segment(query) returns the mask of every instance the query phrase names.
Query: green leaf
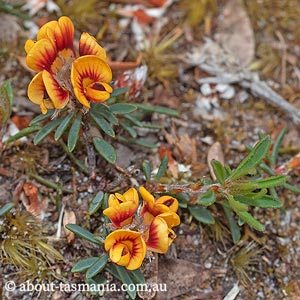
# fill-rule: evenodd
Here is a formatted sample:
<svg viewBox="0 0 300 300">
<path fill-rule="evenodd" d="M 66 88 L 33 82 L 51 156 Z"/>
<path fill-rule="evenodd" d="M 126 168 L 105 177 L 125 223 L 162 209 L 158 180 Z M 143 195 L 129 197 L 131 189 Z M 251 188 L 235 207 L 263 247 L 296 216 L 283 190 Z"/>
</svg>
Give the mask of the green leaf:
<svg viewBox="0 0 300 300">
<path fill-rule="evenodd" d="M 249 213 L 245 211 L 236 211 L 237 215 L 243 220 L 250 225 L 255 229 L 259 231 L 264 231 L 266 227 L 257 220 Z"/>
<path fill-rule="evenodd" d="M 246 211 L 248 210 L 248 206 L 235 200 L 234 199 L 232 195 L 227 195 L 227 197 L 229 204 L 233 211 L 237 212 L 235 213 L 242 211 Z"/>
<path fill-rule="evenodd" d="M 234 198 L 235 200 L 248 205 L 265 208 L 277 208 L 282 207 L 282 204 L 279 199 L 276 199 L 269 195 L 264 195 L 258 198 L 257 197 L 254 193 L 254 195 L 250 194 L 252 195 L 234 195 Z"/>
<path fill-rule="evenodd" d="M 135 269 L 137 270 L 130 271 L 129 274 L 132 279 L 133 280 L 135 284 L 143 284 L 145 283 L 145 279 L 144 275 L 141 271 L 140 269 Z"/>
<path fill-rule="evenodd" d="M 136 138 L 137 137 L 137 133 L 135 129 L 134 131 L 134 128 L 126 122 L 122 122 L 121 120 L 120 124 L 130 135 L 132 138 Z"/>
<path fill-rule="evenodd" d="M 29 124 L 29 126 L 32 126 L 46 119 L 51 117 L 54 113 L 54 110 L 50 110 L 45 114 L 41 114 L 37 116 L 33 119 L 31 121 Z"/>
<path fill-rule="evenodd" d="M 269 188 L 279 186 L 284 184 L 286 180 L 286 176 L 284 175 L 281 175 L 277 176 L 272 176 L 267 178 L 256 180 L 245 182 L 239 182 L 235 183 L 232 187 L 232 189 L 239 191 L 251 191 L 257 189 Z"/>
<path fill-rule="evenodd" d="M 71 112 L 71 113 L 64 117 L 61 123 L 56 130 L 54 138 L 56 141 L 61 137 L 67 128 L 69 124 L 75 113 L 76 112 Z"/>
<path fill-rule="evenodd" d="M 93 140 L 94 145 L 99 154 L 103 156 L 103 158 L 107 160 L 110 163 L 115 163 L 116 161 L 116 152 L 112 145 L 111 145 L 107 142 L 101 138 L 97 137 L 94 137 Z"/>
<path fill-rule="evenodd" d="M 95 244 L 101 245 L 103 244 L 100 240 L 96 239 L 92 233 L 85 229 L 75 224 L 67 224 L 65 227 L 69 230 L 71 231 L 80 237 L 91 242 Z"/>
<path fill-rule="evenodd" d="M 8 143 L 15 141 L 25 136 L 29 136 L 28 135 L 41 129 L 41 126 L 37 125 L 35 126 L 31 126 L 23 129 L 14 135 L 8 138 L 6 141 Z"/>
<path fill-rule="evenodd" d="M 213 159 L 213 160 L 210 161 L 210 163 L 212 167 L 217 180 L 219 183 L 223 184 L 227 177 L 226 171 L 223 165 L 218 161 Z"/>
<path fill-rule="evenodd" d="M 173 196 L 174 197 L 178 200 L 179 207 L 183 208 L 187 208 L 188 207 L 188 203 L 190 199 L 189 195 L 187 194 L 189 193 L 178 193 Z"/>
<path fill-rule="evenodd" d="M 146 180 L 146 181 L 150 181 L 151 179 L 151 169 L 149 161 L 143 161 L 142 166 L 143 172 L 145 176 Z"/>
<path fill-rule="evenodd" d="M 98 127 L 102 130 L 103 130 L 103 132 L 112 137 L 115 137 L 115 133 L 113 129 L 109 123 L 101 116 L 99 116 L 91 112 L 91 116 L 94 121 Z"/>
<path fill-rule="evenodd" d="M 155 112 L 161 114 L 167 115 L 175 117 L 178 117 L 179 115 L 178 111 L 173 109 L 168 108 L 161 106 L 156 106 L 141 104 L 135 104 L 136 107 L 145 111 L 150 112 Z"/>
<path fill-rule="evenodd" d="M 5 215 L 13 208 L 15 204 L 11 202 L 7 203 L 0 208 L 0 217 Z"/>
<path fill-rule="evenodd" d="M 81 124 L 82 115 L 80 114 L 79 114 L 74 121 L 69 131 L 68 138 L 68 144 L 67 142 L 68 149 L 71 153 L 73 151 L 77 143 L 79 136 L 79 135 Z"/>
<path fill-rule="evenodd" d="M 120 136 L 118 136 L 117 139 L 121 142 L 132 145 L 133 144 L 134 144 L 148 148 L 157 148 L 157 145 L 153 143 L 146 140 L 141 139 L 137 139 L 127 138 Z"/>
<path fill-rule="evenodd" d="M 82 272 L 90 268 L 99 258 L 97 257 L 89 257 L 91 258 L 86 258 L 78 261 L 73 267 L 71 270 L 71 272 L 75 273 Z"/>
<path fill-rule="evenodd" d="M 199 205 L 208 206 L 212 205 L 215 201 L 216 200 L 216 196 L 213 190 L 210 189 L 204 193 L 198 198 L 197 203 Z"/>
<path fill-rule="evenodd" d="M 47 136 L 61 123 L 62 119 L 61 118 L 50 121 L 47 125 L 46 125 L 39 130 L 35 136 L 33 141 L 35 146 L 36 145 L 38 144 Z"/>
<path fill-rule="evenodd" d="M 91 202 L 89 206 L 89 215 L 92 215 L 98 211 L 98 210 L 101 206 L 103 202 L 104 197 L 104 193 L 101 191 L 97 193 L 97 194 Z"/>
<path fill-rule="evenodd" d="M 10 106 L 12 106 L 13 102 L 14 95 L 13 94 L 13 90 L 10 82 L 8 81 L 6 81 L 3 85 L 4 88 L 6 92 L 6 94 L 10 103 Z"/>
<path fill-rule="evenodd" d="M 243 170 L 252 168 L 259 164 L 266 155 L 269 149 L 270 145 L 270 137 L 268 136 L 262 139 L 256 144 L 248 155 L 239 165 L 229 176 L 226 180 L 230 179 L 232 180 L 240 178 L 243 171 Z"/>
<path fill-rule="evenodd" d="M 279 148 L 282 143 L 282 142 L 287 130 L 287 128 L 283 128 L 279 134 L 273 146 L 271 155 L 269 159 L 269 162 L 271 166 L 275 166 L 279 149 Z"/>
<path fill-rule="evenodd" d="M 137 108 L 136 106 L 131 104 L 125 103 L 118 103 L 110 105 L 110 111 L 114 114 L 125 114 L 130 113 L 136 110 Z"/>
<path fill-rule="evenodd" d="M 96 116 L 101 117 L 101 116 L 103 117 L 111 123 L 118 126 L 119 122 L 115 115 L 110 111 L 108 107 L 107 107 L 102 104 L 97 104 L 91 107 L 93 108 L 90 109 L 90 113 L 92 113 Z"/>
<path fill-rule="evenodd" d="M 99 258 L 97 260 L 87 271 L 86 274 L 86 278 L 88 279 L 92 278 L 102 271 L 105 267 L 108 261 L 108 257 L 109 257 L 107 253 L 105 253 Z"/>
<path fill-rule="evenodd" d="M 128 289 L 128 287 L 133 285 L 134 283 L 130 276 L 129 276 L 128 272 L 125 268 L 120 266 L 116 266 L 117 271 L 120 277 L 121 282 L 124 284 L 127 291 L 127 293 L 130 297 L 131 299 L 135 299 L 136 297 L 136 290 L 134 290 Z"/>
<path fill-rule="evenodd" d="M 126 119 L 133 123 L 135 126 L 142 128 L 144 127 L 142 122 L 141 122 L 133 116 L 131 115 L 125 114 L 124 117 Z"/>
<path fill-rule="evenodd" d="M 157 180 L 160 180 L 161 178 L 165 173 L 167 169 L 168 165 L 168 156 L 164 156 L 164 158 L 162 160 L 157 172 L 156 176 L 155 176 Z"/>
<path fill-rule="evenodd" d="M 229 226 L 231 233 L 233 241 L 236 244 L 241 239 L 241 235 L 240 230 L 232 214 L 230 209 L 224 205 L 223 206 L 224 212 L 229 224 Z"/>
<path fill-rule="evenodd" d="M 199 221 L 206 224 L 215 224 L 215 220 L 211 213 L 207 208 L 200 206 L 190 206 L 188 207 L 189 211 L 194 218 Z"/>
<path fill-rule="evenodd" d="M 119 89 L 114 89 L 113 91 L 110 95 L 110 99 L 120 95 L 125 94 L 128 90 L 128 88 L 117 88 Z"/>
</svg>

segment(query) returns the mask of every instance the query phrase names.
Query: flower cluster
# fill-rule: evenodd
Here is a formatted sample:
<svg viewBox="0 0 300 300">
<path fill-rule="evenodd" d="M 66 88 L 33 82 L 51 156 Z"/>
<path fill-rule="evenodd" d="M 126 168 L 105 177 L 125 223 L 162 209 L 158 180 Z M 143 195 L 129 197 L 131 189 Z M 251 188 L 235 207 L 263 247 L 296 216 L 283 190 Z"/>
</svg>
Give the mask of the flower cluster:
<svg viewBox="0 0 300 300">
<path fill-rule="evenodd" d="M 131 188 L 122 195 L 118 193 L 109 195 L 108 206 L 103 212 L 110 220 L 115 230 L 106 237 L 104 245 L 106 251 L 109 251 L 111 261 L 130 270 L 134 270 L 140 267 L 145 257 L 147 250 L 159 253 L 166 253 L 170 245 L 176 236 L 172 228 L 180 224 L 180 217 L 176 214 L 178 207 L 178 201 L 174 198 L 170 196 L 163 196 L 155 200 L 154 196 L 147 191 L 144 187 L 140 187 L 139 191 L 143 199 L 143 205 L 139 212 L 139 197 L 136 189 Z"/>
<path fill-rule="evenodd" d="M 73 43 L 74 39 L 74 26 L 71 20 L 67 17 L 63 16 L 57 21 L 50 21 L 41 27 L 37 35 L 37 41 L 29 40 L 25 43 L 26 59 L 27 66 L 37 72 L 28 87 L 28 97 L 34 103 L 39 105 L 43 114 L 49 109 L 61 109 L 67 106 L 74 107 L 81 103 L 83 107 L 90 108 L 90 102 L 103 102 L 109 99 L 112 89 L 109 84 L 112 79 L 112 73 L 110 68 L 106 61 L 106 52 L 97 42 L 95 38 L 86 33 L 82 33 L 80 38 L 78 47 L 79 57 L 76 58 L 76 54 Z"/>
</svg>

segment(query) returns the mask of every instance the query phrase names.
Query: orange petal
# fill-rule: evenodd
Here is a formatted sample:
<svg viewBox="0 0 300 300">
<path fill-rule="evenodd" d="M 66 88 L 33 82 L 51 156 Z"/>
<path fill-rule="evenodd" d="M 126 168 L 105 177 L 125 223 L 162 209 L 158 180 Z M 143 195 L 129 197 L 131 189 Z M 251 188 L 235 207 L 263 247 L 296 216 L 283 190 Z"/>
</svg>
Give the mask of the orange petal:
<svg viewBox="0 0 300 300">
<path fill-rule="evenodd" d="M 28 87 L 28 96 L 29 100 L 36 104 L 41 104 L 41 103 L 44 98 L 46 90 L 43 80 L 42 76 L 42 72 L 40 72 L 34 76 L 30 83 Z"/>
<path fill-rule="evenodd" d="M 42 39 L 38 41 L 30 48 L 26 58 L 26 62 L 29 68 L 33 69 L 35 71 L 47 70 L 49 71 L 51 70 L 51 66 L 55 59 L 56 59 L 57 53 L 55 47 L 49 40 L 46 39 Z"/>
<path fill-rule="evenodd" d="M 127 202 L 128 201 L 132 201 L 136 204 L 138 204 L 139 200 L 139 197 L 136 189 L 135 188 L 131 188 L 127 190 L 123 195 Z"/>
<path fill-rule="evenodd" d="M 70 18 L 64 16 L 60 18 L 59 19 L 56 25 L 57 26 L 52 25 L 47 27 L 47 35 L 49 40 L 54 42 L 55 46 L 56 46 L 57 52 L 59 52 L 66 49 L 71 49 L 73 53 L 74 51 L 73 43 L 74 37 L 74 26 Z"/>
<path fill-rule="evenodd" d="M 79 43 L 79 52 L 80 56 L 89 55 L 95 55 L 97 56 L 105 61 L 106 59 L 106 51 L 99 45 L 94 37 L 89 35 L 88 33 L 82 33 Z"/>
<path fill-rule="evenodd" d="M 159 253 L 166 253 L 168 249 L 169 243 L 169 239 L 168 237 L 169 233 L 169 229 L 167 224 L 166 221 L 158 216 L 152 222 L 148 231 L 148 237 L 146 240 L 146 245 L 148 250 Z"/>
<path fill-rule="evenodd" d="M 169 228 L 171 228 L 175 226 L 178 226 L 180 223 L 180 219 L 178 215 L 176 213 L 172 212 L 167 212 L 165 213 L 159 214 L 159 217 L 165 220 Z"/>
<path fill-rule="evenodd" d="M 123 266 L 127 266 L 130 260 L 130 253 L 128 250 L 127 246 L 122 243 L 117 243 L 111 248 L 110 253 L 110 258 L 111 260 L 119 265 Z"/>
<path fill-rule="evenodd" d="M 48 110 L 48 109 L 52 109 L 55 108 L 52 101 L 50 100 L 52 99 L 45 99 L 40 103 L 40 107 L 42 114 L 46 114 Z"/>
<path fill-rule="evenodd" d="M 53 76 L 52 74 L 45 70 L 42 73 L 43 80 L 48 94 L 53 103 L 53 104 L 56 109 L 60 109 L 64 108 L 67 104 L 69 100 L 69 92 L 61 87 Z"/>
<path fill-rule="evenodd" d="M 177 212 L 178 208 L 178 203 L 177 199 L 174 198 L 170 196 L 163 196 L 159 198 L 155 201 L 155 204 L 163 204 L 167 206 L 173 212 Z"/>
<path fill-rule="evenodd" d="M 144 187 L 140 187 L 139 190 L 140 193 L 144 201 L 143 207 L 141 213 L 141 215 L 145 215 L 144 214 L 148 209 L 149 208 L 151 209 L 154 205 L 155 199 L 153 195 L 147 191 Z"/>
<path fill-rule="evenodd" d="M 51 21 L 49 22 L 48 22 L 42 26 L 39 30 L 37 34 L 37 40 L 46 39 L 44 38 L 48 39 L 49 37 L 48 38 L 48 33 L 49 29 L 51 30 L 58 26 L 58 22 L 56 21 Z"/>
<path fill-rule="evenodd" d="M 31 40 L 27 40 L 24 47 L 25 52 L 28 53 L 33 46 L 34 46 L 35 42 L 36 41 Z"/>
<path fill-rule="evenodd" d="M 137 205 L 131 201 L 128 201 L 115 206 L 109 207 L 103 211 L 103 214 L 107 216 L 115 227 L 117 228 L 121 228 L 124 226 L 129 225 L 132 221 L 133 216 L 135 213 L 137 209 Z"/>
<path fill-rule="evenodd" d="M 120 204 L 119 200 L 117 198 L 114 194 L 110 194 L 108 201 L 108 207 L 112 207 Z"/>
<path fill-rule="evenodd" d="M 98 57 L 93 55 L 88 55 L 77 58 L 72 64 L 71 74 L 71 78 L 72 84 L 74 88 L 74 92 L 79 102 L 86 107 L 90 107 L 90 101 L 98 101 L 102 102 L 108 99 L 108 95 L 112 89 L 107 87 L 109 86 L 104 83 L 109 83 L 112 79 L 112 73 L 110 68 L 107 63 Z"/>
<path fill-rule="evenodd" d="M 121 248 L 123 253 L 125 247 L 121 246 L 115 246 L 118 244 L 122 244 L 126 246 L 126 250 L 123 254 L 127 255 L 126 251 L 129 251 L 130 255 L 130 259 L 127 266 L 124 266 L 129 270 L 134 270 L 140 267 L 145 257 L 146 253 L 146 246 L 141 234 L 141 233 L 129 230 L 124 230 L 120 229 L 122 230 L 117 230 L 111 233 L 107 236 L 105 240 L 104 245 L 106 251 L 110 251 L 110 257 L 113 257 L 116 261 L 120 257 L 119 261 L 124 264 L 124 261 L 121 261 L 120 252 Z M 118 251 L 114 254 L 112 254 L 113 250 Z"/>
</svg>

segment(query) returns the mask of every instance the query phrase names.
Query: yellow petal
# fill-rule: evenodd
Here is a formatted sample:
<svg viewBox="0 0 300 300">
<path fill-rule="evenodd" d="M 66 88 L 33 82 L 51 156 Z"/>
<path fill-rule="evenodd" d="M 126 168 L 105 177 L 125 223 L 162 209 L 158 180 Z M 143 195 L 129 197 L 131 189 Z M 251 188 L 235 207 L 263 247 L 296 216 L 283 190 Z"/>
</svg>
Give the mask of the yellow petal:
<svg viewBox="0 0 300 300">
<path fill-rule="evenodd" d="M 39 73 L 35 75 L 28 86 L 28 96 L 29 100 L 36 104 L 41 104 L 41 103 L 44 98 L 46 89 L 44 84 L 42 76 L 42 72 L 39 72 Z"/>
<path fill-rule="evenodd" d="M 130 260 L 130 254 L 127 248 L 127 246 L 122 243 L 118 243 L 111 248 L 109 253 L 110 255 L 110 259 L 115 263 L 122 266 L 127 266 Z"/>
<path fill-rule="evenodd" d="M 127 202 L 128 201 L 133 201 L 134 203 L 138 203 L 139 201 L 139 197 L 136 189 L 134 188 L 130 188 L 130 189 L 126 191 L 123 195 Z"/>
<path fill-rule="evenodd" d="M 107 63 L 98 57 L 93 55 L 88 55 L 77 58 L 72 64 L 71 75 L 71 79 L 75 94 L 79 102 L 86 107 L 90 107 L 90 101 L 98 101 L 102 102 L 108 99 L 108 94 L 113 90 L 108 88 L 108 85 L 103 84 L 108 83 L 112 80 L 112 73 L 110 68 Z"/>
<path fill-rule="evenodd" d="M 82 33 L 79 43 L 79 52 L 80 56 L 89 55 L 95 55 L 105 61 L 106 59 L 106 52 L 97 42 L 95 38 L 91 36 L 87 33 Z"/>
<path fill-rule="evenodd" d="M 121 228 L 125 226 L 130 224 L 132 221 L 133 216 L 135 213 L 137 209 L 137 205 L 131 201 L 126 202 L 122 203 L 121 204 L 106 208 L 103 212 L 103 214 L 107 216 L 115 227 L 117 228 Z"/>
<path fill-rule="evenodd" d="M 166 222 L 163 218 L 158 217 L 157 217 L 153 220 L 147 233 L 146 244 L 148 250 L 159 253 L 166 253 L 168 249 L 169 243 L 169 237 L 168 239 L 169 230 L 168 226 Z"/>
<path fill-rule="evenodd" d="M 48 22 L 41 27 L 38 32 L 37 36 L 37 40 L 46 39 L 44 38 L 48 39 L 48 35 L 47 33 L 49 29 L 53 29 L 58 26 L 58 22 L 56 21 L 52 21 Z"/>
<path fill-rule="evenodd" d="M 155 200 L 154 196 L 150 193 L 143 187 L 141 187 L 140 186 L 139 191 L 144 201 L 141 213 L 142 217 L 149 209 L 153 208 Z"/>
<path fill-rule="evenodd" d="M 55 59 L 56 59 L 57 53 L 55 47 L 49 40 L 45 39 L 40 39 L 42 40 L 37 41 L 30 49 L 26 57 L 26 62 L 29 68 L 33 69 L 35 71 L 47 70 L 49 71 L 51 70 L 51 66 Z"/>
<path fill-rule="evenodd" d="M 176 213 L 172 212 L 167 212 L 157 215 L 161 218 L 164 219 L 167 224 L 169 228 L 171 228 L 180 224 L 180 219 L 178 215 Z"/>
<path fill-rule="evenodd" d="M 24 47 L 26 53 L 28 53 L 33 46 L 34 46 L 35 42 L 32 40 L 27 40 Z"/>
<path fill-rule="evenodd" d="M 110 255 L 116 260 L 120 257 L 120 262 L 129 270 L 134 270 L 140 267 L 145 257 L 146 253 L 146 247 L 145 242 L 142 238 L 141 233 L 129 230 L 124 230 L 120 229 L 113 232 L 108 235 L 105 240 L 104 245 L 106 251 L 110 251 Z M 120 253 L 121 248 L 123 253 L 124 249 L 124 244 L 126 248 L 124 255 L 127 255 L 126 251 L 128 251 L 130 255 L 130 259 L 127 265 L 124 265 L 125 259 L 121 260 Z M 116 249 L 114 250 L 119 251 L 111 255 L 111 249 Z M 122 246 L 117 246 L 118 244 L 122 244 Z"/>
<path fill-rule="evenodd" d="M 170 196 L 163 196 L 159 198 L 155 201 L 155 204 L 163 204 L 167 206 L 173 212 L 177 212 L 178 208 L 178 203 L 177 199 L 174 198 Z"/>
<path fill-rule="evenodd" d="M 119 200 L 117 198 L 114 194 L 110 194 L 108 201 L 108 207 L 112 207 L 120 204 Z"/>
<path fill-rule="evenodd" d="M 43 81 L 45 85 L 47 93 L 52 101 L 54 106 L 56 109 L 60 109 L 64 108 L 67 104 L 69 100 L 69 92 L 61 87 L 55 79 L 52 74 L 45 70 L 42 73 Z"/>
<path fill-rule="evenodd" d="M 49 109 L 53 109 L 54 107 L 53 103 L 52 103 L 51 99 L 48 98 L 48 99 L 41 100 L 43 101 L 40 103 L 40 107 L 42 114 L 46 114 L 48 110 Z"/>
</svg>

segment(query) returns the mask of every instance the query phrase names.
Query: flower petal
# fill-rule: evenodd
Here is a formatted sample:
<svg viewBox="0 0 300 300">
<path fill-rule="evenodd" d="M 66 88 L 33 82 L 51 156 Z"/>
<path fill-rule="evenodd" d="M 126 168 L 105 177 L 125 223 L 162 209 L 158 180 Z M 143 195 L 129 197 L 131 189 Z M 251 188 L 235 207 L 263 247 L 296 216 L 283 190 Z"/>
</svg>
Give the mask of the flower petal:
<svg viewBox="0 0 300 300">
<path fill-rule="evenodd" d="M 141 187 L 140 186 L 139 191 L 144 201 L 143 207 L 141 213 L 142 217 L 148 209 L 149 208 L 153 208 L 155 200 L 154 196 L 150 193 L 143 187 Z"/>
<path fill-rule="evenodd" d="M 107 216 L 115 227 L 117 228 L 121 228 L 125 226 L 130 224 L 132 221 L 133 216 L 135 213 L 137 209 L 137 205 L 131 201 L 128 201 L 115 206 L 110 207 L 106 208 L 103 212 L 103 214 Z"/>
<path fill-rule="evenodd" d="M 170 196 L 163 196 L 159 198 L 155 201 L 155 204 L 163 204 L 168 207 L 173 212 L 177 212 L 178 208 L 178 203 L 177 199 L 174 198 Z"/>
<path fill-rule="evenodd" d="M 39 73 L 35 75 L 28 86 L 28 96 L 29 100 L 36 104 L 40 104 L 44 98 L 46 90 L 43 80 L 42 76 L 42 72 L 39 72 Z"/>
<path fill-rule="evenodd" d="M 128 201 L 132 201 L 136 204 L 138 204 L 139 200 L 139 197 L 136 189 L 135 188 L 131 188 L 127 190 L 123 195 L 127 202 Z"/>
<path fill-rule="evenodd" d="M 146 253 L 146 245 L 142 237 L 141 233 L 129 230 L 120 229 L 113 232 L 108 235 L 105 240 L 104 245 L 106 251 L 110 251 L 110 257 L 115 263 L 119 264 L 118 262 L 122 263 L 128 270 L 134 270 L 140 267 L 145 257 Z M 127 257 L 127 250 L 129 253 L 130 259 L 127 265 L 124 265 L 126 258 L 120 258 L 120 253 Z M 122 244 L 121 246 L 117 246 L 118 244 Z M 117 253 L 111 253 L 115 251 Z M 125 253 L 123 252 L 125 248 Z"/>
<path fill-rule="evenodd" d="M 35 42 L 36 41 L 31 40 L 27 40 L 24 47 L 25 52 L 28 53 L 33 46 L 34 46 Z"/>
<path fill-rule="evenodd" d="M 178 226 L 180 223 L 180 219 L 178 215 L 176 213 L 172 212 L 167 212 L 165 213 L 159 214 L 159 217 L 165 220 L 169 228 L 171 228 L 175 226 Z"/>
<path fill-rule="evenodd" d="M 71 75 L 71 79 L 75 94 L 79 102 L 86 107 L 90 107 L 89 101 L 98 101 L 102 102 L 108 99 L 111 88 L 109 89 L 107 84 L 112 80 L 112 73 L 110 68 L 107 63 L 100 58 L 96 56 L 92 55 L 88 55 L 77 58 L 72 64 Z"/>
<path fill-rule="evenodd" d="M 127 266 L 130 260 L 130 253 L 127 248 L 127 246 L 122 243 L 117 243 L 111 248 L 110 253 L 110 258 L 111 260 L 119 265 L 123 266 Z"/>
<path fill-rule="evenodd" d="M 168 237 L 169 233 L 169 229 L 167 224 L 166 221 L 158 216 L 153 220 L 147 233 L 148 237 L 146 239 L 146 245 L 148 250 L 159 253 L 166 253 L 168 249 L 169 243 L 169 239 Z"/>
<path fill-rule="evenodd" d="M 94 37 L 89 35 L 88 33 L 82 33 L 79 43 L 79 52 L 80 56 L 89 55 L 95 55 L 104 60 L 105 62 L 106 58 L 106 51 L 99 45 Z"/>
<path fill-rule="evenodd" d="M 61 87 L 53 76 L 52 74 L 45 70 L 42 73 L 43 81 L 45 85 L 47 93 L 52 101 L 54 106 L 56 109 L 60 109 L 64 108 L 67 104 L 69 100 L 69 92 Z"/>
<path fill-rule="evenodd" d="M 51 66 L 54 61 L 56 58 L 57 54 L 55 46 L 48 40 L 46 39 L 42 39 L 38 41 L 30 48 L 30 49 L 26 57 L 26 62 L 29 68 L 34 69 L 32 70 L 40 72 L 38 71 L 46 70 L 51 71 Z M 28 50 L 30 44 L 27 45 L 27 46 Z"/>
<path fill-rule="evenodd" d="M 48 33 L 49 29 L 51 30 L 58 26 L 58 22 L 56 21 L 51 21 L 49 22 L 48 22 L 42 26 L 39 30 L 37 34 L 37 40 L 46 39 L 44 38 L 48 39 L 49 37 L 48 38 Z"/>
</svg>

